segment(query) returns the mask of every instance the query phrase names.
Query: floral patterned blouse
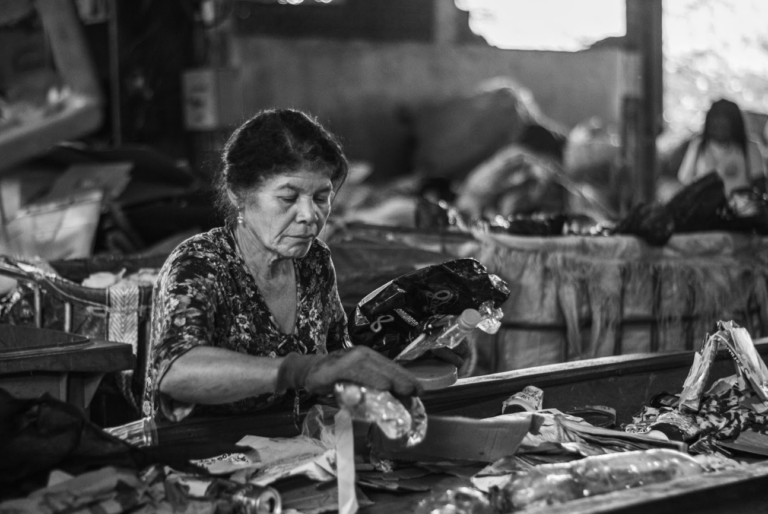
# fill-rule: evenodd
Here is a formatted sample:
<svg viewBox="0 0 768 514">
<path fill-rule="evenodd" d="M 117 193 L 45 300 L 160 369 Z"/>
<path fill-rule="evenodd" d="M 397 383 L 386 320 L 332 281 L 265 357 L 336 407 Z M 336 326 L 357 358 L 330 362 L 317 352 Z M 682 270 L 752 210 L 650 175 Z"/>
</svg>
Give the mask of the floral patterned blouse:
<svg viewBox="0 0 768 514">
<path fill-rule="evenodd" d="M 275 358 L 293 352 L 323 354 L 349 345 L 345 314 L 337 290 L 336 277 L 328 246 L 316 239 L 306 256 L 295 261 L 298 301 L 295 332 L 291 334 L 283 333 L 269 309 L 244 261 L 236 250 L 235 241 L 230 228 L 217 228 L 190 238 L 173 251 L 160 271 L 153 293 L 152 323 L 146 385 L 143 406 L 143 415 L 178 421 L 189 415 L 195 406 L 172 399 L 157 390 L 157 385 L 176 359 L 194 347 L 208 345 L 251 355 Z M 265 408 L 282 400 L 281 395 L 271 394 L 253 397 L 222 405 L 201 405 L 196 407 L 196 414 L 213 415 L 251 411 Z"/>
</svg>

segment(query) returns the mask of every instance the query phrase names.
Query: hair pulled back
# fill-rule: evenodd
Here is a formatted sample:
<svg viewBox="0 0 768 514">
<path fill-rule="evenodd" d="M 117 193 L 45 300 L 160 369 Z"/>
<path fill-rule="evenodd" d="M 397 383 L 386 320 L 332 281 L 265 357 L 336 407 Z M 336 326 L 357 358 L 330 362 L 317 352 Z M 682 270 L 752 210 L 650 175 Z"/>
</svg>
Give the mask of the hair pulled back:
<svg viewBox="0 0 768 514">
<path fill-rule="evenodd" d="M 741 110 L 737 104 L 727 99 L 719 99 L 711 104 L 705 118 L 704 129 L 702 135 L 702 142 L 700 146 L 700 153 L 705 148 L 710 141 L 712 120 L 717 117 L 722 117 L 728 119 L 731 130 L 732 139 L 740 148 L 746 157 L 747 153 L 747 139 L 746 128 L 744 118 Z"/>
<path fill-rule="evenodd" d="M 224 147 L 221 157 L 222 161 L 216 180 L 217 205 L 228 222 L 232 222 L 237 215 L 237 207 L 228 196 L 231 191 L 241 202 L 251 192 L 255 190 L 268 179 L 280 174 L 302 170 L 329 175 L 335 192 L 341 187 L 348 173 L 348 162 L 336 137 L 329 132 L 314 118 L 300 111 L 291 109 L 271 109 L 261 111 L 234 130 Z"/>
</svg>

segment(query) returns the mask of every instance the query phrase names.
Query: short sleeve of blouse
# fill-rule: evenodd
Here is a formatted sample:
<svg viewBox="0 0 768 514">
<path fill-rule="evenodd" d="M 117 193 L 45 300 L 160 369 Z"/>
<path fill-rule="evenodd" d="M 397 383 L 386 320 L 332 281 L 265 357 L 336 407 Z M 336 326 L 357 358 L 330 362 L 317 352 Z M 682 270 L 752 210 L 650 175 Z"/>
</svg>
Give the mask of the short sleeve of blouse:
<svg viewBox="0 0 768 514">
<path fill-rule="evenodd" d="M 149 405 L 144 405 L 144 415 L 154 415 L 157 409 L 161 409 L 165 417 L 176 422 L 190 414 L 194 406 L 173 399 L 159 392 L 158 385 L 176 359 L 197 346 L 208 345 L 213 339 L 214 323 L 218 294 L 215 268 L 212 262 L 212 255 L 198 250 L 187 249 L 175 251 L 160 273 L 153 294 L 150 364 L 147 388 Z"/>
</svg>

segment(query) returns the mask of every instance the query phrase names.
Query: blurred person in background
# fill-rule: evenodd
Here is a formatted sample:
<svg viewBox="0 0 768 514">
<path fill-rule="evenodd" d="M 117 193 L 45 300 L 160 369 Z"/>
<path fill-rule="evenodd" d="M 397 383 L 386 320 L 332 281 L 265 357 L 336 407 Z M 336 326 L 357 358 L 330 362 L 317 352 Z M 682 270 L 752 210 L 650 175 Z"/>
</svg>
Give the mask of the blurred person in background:
<svg viewBox="0 0 768 514">
<path fill-rule="evenodd" d="M 756 187 L 765 192 L 765 165 L 758 144 L 748 138 L 743 113 L 737 104 L 723 98 L 712 103 L 707 113 L 702 133 L 691 139 L 678 172 L 678 179 L 684 185 L 690 184 L 710 173 L 716 172 L 723 179 L 726 197 L 734 190 Z"/>
</svg>

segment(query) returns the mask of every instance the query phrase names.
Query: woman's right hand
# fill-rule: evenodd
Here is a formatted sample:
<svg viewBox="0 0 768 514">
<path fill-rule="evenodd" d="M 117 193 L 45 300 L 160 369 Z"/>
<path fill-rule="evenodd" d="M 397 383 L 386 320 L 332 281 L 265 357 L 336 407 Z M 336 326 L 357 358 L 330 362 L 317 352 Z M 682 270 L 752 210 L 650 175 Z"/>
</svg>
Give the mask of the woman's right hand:
<svg viewBox="0 0 768 514">
<path fill-rule="evenodd" d="M 396 363 L 365 346 L 358 346 L 350 349 L 337 351 L 327 355 L 309 355 L 291 354 L 284 358 L 278 373 L 277 390 L 280 392 L 286 389 L 306 389 L 309 393 L 322 395 L 331 393 L 335 384 L 342 381 L 347 381 L 380 390 L 389 391 L 400 397 L 417 396 L 423 392 L 422 386 L 412 374 Z"/>
</svg>

